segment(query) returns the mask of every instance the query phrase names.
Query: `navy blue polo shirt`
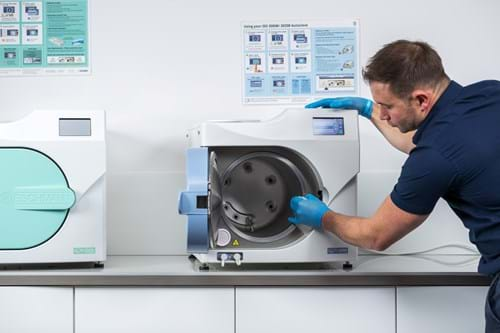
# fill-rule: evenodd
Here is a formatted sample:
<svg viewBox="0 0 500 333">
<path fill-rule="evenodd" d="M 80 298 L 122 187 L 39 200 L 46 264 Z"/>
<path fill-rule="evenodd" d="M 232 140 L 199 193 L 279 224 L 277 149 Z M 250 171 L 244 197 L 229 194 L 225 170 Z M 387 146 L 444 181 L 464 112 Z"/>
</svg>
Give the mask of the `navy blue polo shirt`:
<svg viewBox="0 0 500 333">
<path fill-rule="evenodd" d="M 417 130 L 413 138 L 416 147 L 412 150 L 403 166 L 400 177 L 391 194 L 391 200 L 401 209 L 412 214 L 425 215 L 431 213 L 439 198 L 444 198 L 469 230 L 470 241 L 476 245 L 482 256 L 478 270 L 482 274 L 493 274 L 500 271 L 500 81 L 483 81 L 464 87 L 452 81 Z"/>
</svg>

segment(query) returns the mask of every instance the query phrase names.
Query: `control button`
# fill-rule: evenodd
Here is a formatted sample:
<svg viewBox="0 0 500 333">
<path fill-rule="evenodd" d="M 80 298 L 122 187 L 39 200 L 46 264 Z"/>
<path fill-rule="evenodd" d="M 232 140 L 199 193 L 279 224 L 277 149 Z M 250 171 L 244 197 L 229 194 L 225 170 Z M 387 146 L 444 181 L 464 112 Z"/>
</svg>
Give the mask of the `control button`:
<svg viewBox="0 0 500 333">
<path fill-rule="evenodd" d="M 224 247 L 228 245 L 231 241 L 231 236 L 230 232 L 227 229 L 221 228 L 217 230 L 217 236 L 216 245 L 219 246 Z"/>
</svg>

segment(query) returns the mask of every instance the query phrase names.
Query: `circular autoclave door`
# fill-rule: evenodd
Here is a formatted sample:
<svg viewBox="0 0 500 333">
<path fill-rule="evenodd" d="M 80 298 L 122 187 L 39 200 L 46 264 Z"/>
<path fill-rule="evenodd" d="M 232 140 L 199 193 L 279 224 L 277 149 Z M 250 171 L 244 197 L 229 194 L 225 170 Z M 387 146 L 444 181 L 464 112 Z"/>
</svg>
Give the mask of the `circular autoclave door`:
<svg viewBox="0 0 500 333">
<path fill-rule="evenodd" d="M 292 196 L 314 193 L 319 196 L 321 195 L 318 178 L 309 163 L 293 151 L 282 148 L 278 151 L 265 151 L 251 152 L 238 156 L 233 153 L 218 152 L 216 156 L 212 155 L 211 162 L 211 196 L 216 199 L 211 201 L 211 219 L 218 219 L 212 223 L 212 229 L 228 227 L 234 238 L 244 242 L 243 247 L 258 247 L 283 245 L 303 236 L 304 232 L 294 225 L 289 223 L 288 219 L 292 214 L 289 203 Z M 222 165 L 222 170 L 217 169 Z"/>
</svg>

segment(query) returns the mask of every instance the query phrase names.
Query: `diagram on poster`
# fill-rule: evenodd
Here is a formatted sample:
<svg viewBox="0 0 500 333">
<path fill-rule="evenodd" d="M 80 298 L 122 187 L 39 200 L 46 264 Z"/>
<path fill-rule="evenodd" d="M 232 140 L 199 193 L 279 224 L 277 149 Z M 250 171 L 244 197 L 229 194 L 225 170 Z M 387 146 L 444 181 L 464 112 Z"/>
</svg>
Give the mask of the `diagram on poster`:
<svg viewBox="0 0 500 333">
<path fill-rule="evenodd" d="M 21 1 L 6 1 L 0 0 L 0 76 L 86 74 L 90 73 L 89 44 L 89 22 L 88 18 L 89 6 L 89 0 L 57 0 Z"/>
<path fill-rule="evenodd" d="M 358 94 L 359 88 L 359 21 L 353 19 L 322 22 L 242 22 L 243 54 L 243 104 L 276 104 L 305 103 L 319 98 L 339 96 L 349 94 Z"/>
</svg>

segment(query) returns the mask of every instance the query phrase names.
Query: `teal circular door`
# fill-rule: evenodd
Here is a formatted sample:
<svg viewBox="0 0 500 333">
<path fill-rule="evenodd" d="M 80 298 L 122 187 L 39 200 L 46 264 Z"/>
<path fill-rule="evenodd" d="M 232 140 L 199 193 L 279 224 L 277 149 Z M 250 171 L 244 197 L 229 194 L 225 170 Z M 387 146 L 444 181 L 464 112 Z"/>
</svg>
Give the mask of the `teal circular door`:
<svg viewBox="0 0 500 333">
<path fill-rule="evenodd" d="M 71 207 L 75 202 L 75 194 L 69 187 L 68 181 L 60 167 L 48 156 L 38 151 L 32 149 L 19 147 L 0 147 L 0 250 L 20 250 L 35 247 L 45 242 L 55 235 L 64 223 Z"/>
</svg>

